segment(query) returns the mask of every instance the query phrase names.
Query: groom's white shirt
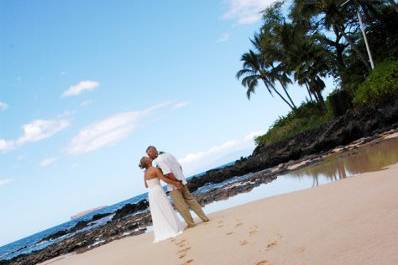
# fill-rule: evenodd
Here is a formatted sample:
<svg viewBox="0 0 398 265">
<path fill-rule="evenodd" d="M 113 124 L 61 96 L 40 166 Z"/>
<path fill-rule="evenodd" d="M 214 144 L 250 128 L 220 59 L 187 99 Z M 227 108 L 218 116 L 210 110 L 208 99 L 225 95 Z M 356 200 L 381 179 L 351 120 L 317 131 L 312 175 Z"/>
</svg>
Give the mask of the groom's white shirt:
<svg viewBox="0 0 398 265">
<path fill-rule="evenodd" d="M 168 153 L 161 153 L 163 154 L 159 154 L 157 158 L 153 161 L 154 166 L 159 167 L 162 171 L 164 175 L 171 173 L 173 173 L 176 178 L 176 179 L 181 180 L 184 185 L 188 183 L 187 182 L 183 173 L 182 167 L 175 157 L 172 155 Z M 168 191 L 172 191 L 176 188 L 172 185 L 169 184 L 167 185 Z"/>
</svg>

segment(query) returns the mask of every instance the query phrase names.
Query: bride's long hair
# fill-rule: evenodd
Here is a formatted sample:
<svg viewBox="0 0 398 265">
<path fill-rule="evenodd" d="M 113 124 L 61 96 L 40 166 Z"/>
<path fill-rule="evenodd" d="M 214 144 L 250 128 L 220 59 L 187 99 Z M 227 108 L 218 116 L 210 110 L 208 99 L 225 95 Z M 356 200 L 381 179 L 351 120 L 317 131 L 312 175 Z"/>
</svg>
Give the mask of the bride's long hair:
<svg viewBox="0 0 398 265">
<path fill-rule="evenodd" d="M 148 167 L 148 162 L 147 162 L 149 158 L 146 156 L 144 156 L 140 159 L 138 167 L 142 169 L 147 169 Z"/>
</svg>

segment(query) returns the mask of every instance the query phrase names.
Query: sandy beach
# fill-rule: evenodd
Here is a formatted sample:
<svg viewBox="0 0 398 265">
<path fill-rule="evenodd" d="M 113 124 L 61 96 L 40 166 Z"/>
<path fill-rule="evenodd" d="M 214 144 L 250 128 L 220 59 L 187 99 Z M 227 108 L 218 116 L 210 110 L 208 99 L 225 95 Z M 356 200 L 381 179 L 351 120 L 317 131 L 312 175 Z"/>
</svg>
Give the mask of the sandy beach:
<svg viewBox="0 0 398 265">
<path fill-rule="evenodd" d="M 81 254 L 74 254 L 53 259 L 41 264 L 64 265 L 84 265 L 88 264 L 105 265 L 113 264 L 118 265 L 143 264 L 238 265 L 247 264 L 260 265 L 283 264 L 296 265 L 359 264 L 363 265 L 370 264 L 398 264 L 398 163 L 381 171 L 366 173 L 329 184 L 306 190 L 273 197 L 249 203 L 212 214 L 210 223 L 199 223 L 197 227 L 187 230 L 177 238 L 154 244 L 152 233 L 121 239 Z"/>
</svg>

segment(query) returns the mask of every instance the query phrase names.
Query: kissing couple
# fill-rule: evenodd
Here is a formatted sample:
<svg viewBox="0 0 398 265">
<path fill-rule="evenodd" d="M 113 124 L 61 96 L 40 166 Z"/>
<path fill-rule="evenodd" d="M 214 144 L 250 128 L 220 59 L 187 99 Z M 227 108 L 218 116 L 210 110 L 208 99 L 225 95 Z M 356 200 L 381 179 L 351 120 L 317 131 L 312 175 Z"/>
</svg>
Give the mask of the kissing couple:
<svg viewBox="0 0 398 265">
<path fill-rule="evenodd" d="M 204 212 L 201 206 L 196 200 L 190 192 L 187 186 L 187 182 L 183 173 L 182 167 L 175 157 L 168 153 L 160 152 L 153 146 L 149 146 L 146 150 L 147 156 L 142 157 L 139 163 L 139 167 L 144 170 L 144 179 L 145 187 L 148 188 L 148 198 L 150 211 L 152 219 L 155 242 L 167 239 L 181 234 L 185 227 L 192 228 L 195 224 L 190 212 L 191 208 L 204 222 L 208 222 L 209 219 Z M 186 222 L 186 226 L 179 220 L 166 194 L 161 185 L 161 180 L 167 183 L 167 190 L 169 191 L 175 207 Z"/>
</svg>

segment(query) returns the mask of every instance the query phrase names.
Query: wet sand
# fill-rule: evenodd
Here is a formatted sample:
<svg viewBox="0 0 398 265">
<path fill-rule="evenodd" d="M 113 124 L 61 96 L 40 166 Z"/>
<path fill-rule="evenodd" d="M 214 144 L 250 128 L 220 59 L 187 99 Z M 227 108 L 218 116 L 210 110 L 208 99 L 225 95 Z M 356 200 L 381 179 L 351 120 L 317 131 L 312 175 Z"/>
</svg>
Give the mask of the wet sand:
<svg viewBox="0 0 398 265">
<path fill-rule="evenodd" d="M 210 215 L 211 223 L 200 223 L 197 227 L 187 230 L 180 237 L 155 244 L 151 243 L 154 236 L 150 233 L 122 239 L 81 254 L 69 255 L 42 263 L 55 265 L 112 264 L 122 265 L 133 264 L 145 264 L 236 265 L 265 265 L 278 264 L 301 265 L 356 264 L 367 265 L 398 264 L 398 163 L 380 171 L 366 173 L 314 188 L 264 199 L 215 213 Z"/>
</svg>

